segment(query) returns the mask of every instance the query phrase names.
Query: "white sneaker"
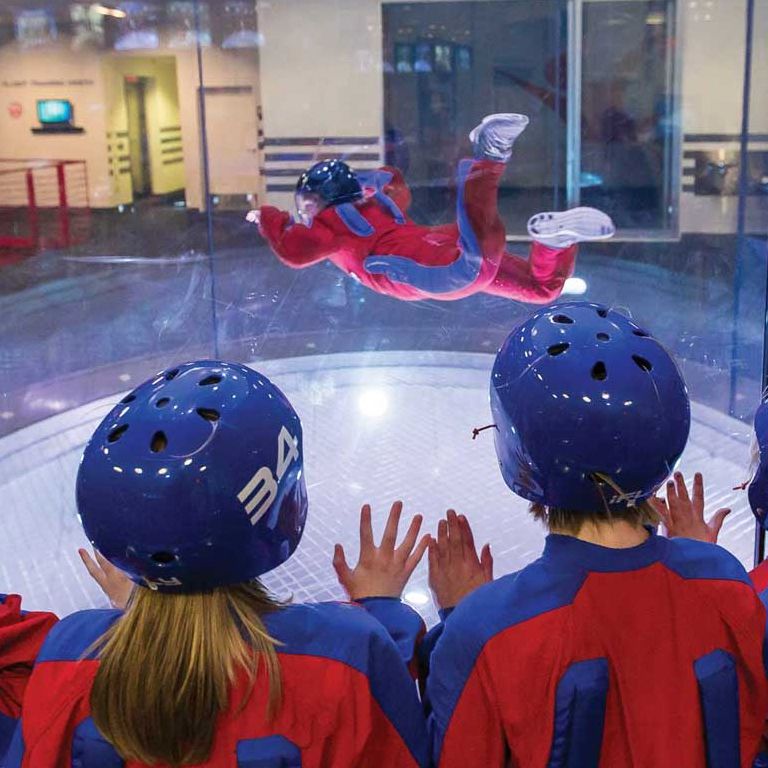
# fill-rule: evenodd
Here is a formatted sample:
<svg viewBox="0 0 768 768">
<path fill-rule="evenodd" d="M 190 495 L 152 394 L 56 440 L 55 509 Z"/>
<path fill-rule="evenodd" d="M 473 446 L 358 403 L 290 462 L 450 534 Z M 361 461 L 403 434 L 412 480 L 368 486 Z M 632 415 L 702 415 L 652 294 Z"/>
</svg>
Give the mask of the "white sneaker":
<svg viewBox="0 0 768 768">
<path fill-rule="evenodd" d="M 552 248 L 565 248 L 580 242 L 605 240 L 611 238 L 615 233 L 614 223 L 608 215 L 596 209 L 588 207 L 578 207 L 562 212 L 545 212 L 536 214 L 529 219 L 527 227 L 528 232 L 532 239 Z"/>
<path fill-rule="evenodd" d="M 475 148 L 475 157 L 479 159 L 487 159 L 502 162 L 508 162 L 511 156 L 513 144 L 517 138 L 525 129 L 530 121 L 526 115 L 511 113 L 500 113 L 486 116 L 479 125 L 470 132 L 469 137 Z"/>
</svg>

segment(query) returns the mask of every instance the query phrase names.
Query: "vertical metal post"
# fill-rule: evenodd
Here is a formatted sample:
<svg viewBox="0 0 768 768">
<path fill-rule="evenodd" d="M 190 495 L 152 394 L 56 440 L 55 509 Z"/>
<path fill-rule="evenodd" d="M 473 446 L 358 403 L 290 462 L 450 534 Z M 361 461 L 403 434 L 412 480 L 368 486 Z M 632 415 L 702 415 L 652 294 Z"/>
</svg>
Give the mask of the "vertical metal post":
<svg viewBox="0 0 768 768">
<path fill-rule="evenodd" d="M 58 185 L 59 197 L 59 215 L 61 238 L 60 246 L 68 246 L 70 243 L 70 233 L 68 204 L 66 188 L 65 166 L 63 162 L 56 163 L 56 173 Z"/>
<path fill-rule="evenodd" d="M 31 168 L 26 171 L 26 181 L 28 200 L 28 207 L 29 211 L 28 218 L 30 230 L 30 237 L 33 247 L 37 248 L 39 241 L 39 222 L 34 181 L 33 170 Z"/>
<path fill-rule="evenodd" d="M 568 37 L 567 132 L 566 185 L 567 207 L 579 206 L 580 201 L 581 155 L 581 100 L 582 70 L 583 0 L 568 0 Z"/>
<path fill-rule="evenodd" d="M 216 274 L 214 260 L 214 244 L 212 198 L 210 192 L 210 180 L 209 153 L 207 133 L 206 110 L 201 39 L 200 16 L 200 7 L 199 0 L 195 0 L 194 9 L 198 79 L 198 107 L 200 126 L 201 160 L 204 202 L 206 219 L 207 249 L 210 277 L 213 344 L 214 357 L 219 358 L 218 324 L 216 298 Z"/>
<path fill-rule="evenodd" d="M 736 362 L 738 343 L 739 290 L 743 275 L 743 265 L 747 256 L 746 217 L 749 188 L 749 164 L 748 160 L 750 121 L 750 108 L 754 22 L 754 0 L 746 0 L 746 28 L 741 127 L 740 139 L 739 182 L 739 193 L 737 217 L 737 260 L 734 279 L 734 306 L 732 344 L 732 363 Z M 765 558 L 765 530 L 756 520 L 754 555 L 756 565 Z M 764 391 L 768 378 L 768 354 L 765 349 L 768 338 L 768 324 L 764 331 L 763 366 L 762 377 Z M 736 391 L 735 366 L 731 364 L 730 410 L 734 409 Z M 764 318 L 768 317 L 768 305 L 767 303 Z M 768 302 L 768 283 L 765 296 Z"/>
</svg>

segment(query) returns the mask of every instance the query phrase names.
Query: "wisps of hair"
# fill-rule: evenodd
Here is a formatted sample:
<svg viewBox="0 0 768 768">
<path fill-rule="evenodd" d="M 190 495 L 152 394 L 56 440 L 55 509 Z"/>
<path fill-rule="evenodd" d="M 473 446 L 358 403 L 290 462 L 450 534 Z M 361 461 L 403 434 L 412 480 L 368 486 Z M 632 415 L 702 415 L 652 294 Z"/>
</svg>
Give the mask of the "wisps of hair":
<svg viewBox="0 0 768 768">
<path fill-rule="evenodd" d="M 193 594 L 169 594 L 142 588 L 136 589 L 124 616 L 96 643 L 100 662 L 91 693 L 91 713 L 97 727 L 124 759 L 151 765 L 162 763 L 175 767 L 205 762 L 210 756 L 218 715 L 229 708 L 233 685 L 245 673 L 250 683 L 240 706 L 245 706 L 263 672 L 267 676 L 266 715 L 272 719 L 281 706 L 282 688 L 275 640 L 268 635 L 261 617 L 281 607 L 257 581 Z"/>
<path fill-rule="evenodd" d="M 530 509 L 535 519 L 545 524 L 550 531 L 559 531 L 573 535 L 577 535 L 585 524 L 611 523 L 621 521 L 627 522 L 633 525 L 658 525 L 660 517 L 649 501 L 642 501 L 635 505 L 611 503 L 605 492 L 607 485 L 620 496 L 624 494 L 619 485 L 608 476 L 595 472 L 594 479 L 602 500 L 602 506 L 590 511 L 576 510 L 558 507 L 550 507 L 537 503 L 531 503 Z"/>
</svg>

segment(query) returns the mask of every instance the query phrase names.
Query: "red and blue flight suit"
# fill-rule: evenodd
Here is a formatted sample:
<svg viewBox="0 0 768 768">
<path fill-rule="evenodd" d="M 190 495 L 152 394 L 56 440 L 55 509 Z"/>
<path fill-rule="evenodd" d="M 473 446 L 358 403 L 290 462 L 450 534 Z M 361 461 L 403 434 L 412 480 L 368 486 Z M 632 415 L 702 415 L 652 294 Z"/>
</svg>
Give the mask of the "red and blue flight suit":
<svg viewBox="0 0 768 768">
<path fill-rule="evenodd" d="M 366 194 L 359 200 L 328 205 L 313 218 L 309 226 L 295 222 L 288 212 L 269 206 L 260 208 L 259 229 L 280 261 L 293 268 L 304 268 L 328 259 L 343 271 L 374 291 L 403 300 L 412 301 L 428 299 L 453 300 L 479 293 L 484 293 L 530 303 L 548 303 L 559 295 L 566 280 L 573 272 L 577 250 L 576 244 L 559 250 L 533 241 L 527 260 L 506 252 L 505 229 L 497 208 L 498 186 L 507 164 L 487 159 L 467 159 L 460 162 L 458 172 L 457 223 L 431 227 L 418 225 L 407 217 L 411 194 L 399 170 L 385 167 L 369 174 L 357 174 Z M 335 160 L 328 164 L 344 165 Z"/>
<path fill-rule="evenodd" d="M 518 572 L 484 585 L 464 599 L 424 641 L 424 653 L 432 649 L 426 692 L 434 763 L 439 768 L 676 768 L 750 768 L 757 763 L 768 706 L 766 611 L 740 562 L 716 545 L 681 538 L 667 539 L 627 522 L 637 544 L 617 549 L 559 533 L 548 535 L 542 557 Z M 672 358 L 648 332 L 614 309 L 585 302 L 569 302 L 542 309 L 513 332 L 498 353 L 491 378 L 491 407 L 495 424 L 495 446 L 503 478 L 514 493 L 547 509 L 583 511 L 626 508 L 648 498 L 666 479 L 686 445 L 690 426 L 690 408 L 685 384 Z M 614 490 L 599 478 L 617 478 Z"/>
<path fill-rule="evenodd" d="M 27 612 L 21 610 L 21 598 L 17 595 L 0 595 L 0 761 L 8 746 L 21 713 L 24 695 L 35 660 L 48 633 L 57 620 L 55 615 L 45 612 Z"/>
<path fill-rule="evenodd" d="M 273 722 L 266 719 L 266 686 L 255 685 L 246 707 L 240 705 L 250 682 L 243 677 L 232 691 L 230 709 L 219 718 L 212 754 L 200 768 L 324 768 L 328 766 L 389 766 L 396 768 L 426 768 L 429 761 L 424 722 L 414 683 L 402 662 L 410 663 L 415 641 L 423 633 L 423 623 L 417 614 L 399 601 L 388 598 L 367 598 L 358 605 L 326 603 L 292 605 L 263 617 L 268 633 L 277 640 L 284 704 Z M 99 663 L 91 647 L 122 614 L 116 610 L 87 610 L 68 616 L 52 629 L 42 649 L 28 685 L 21 721 L 2 768 L 50 768 L 57 766 L 79 768 L 143 768 L 143 764 L 123 760 L 97 730 L 90 714 L 90 692 Z"/>
<path fill-rule="evenodd" d="M 302 537 L 308 509 L 300 419 L 283 393 L 262 375 L 243 365 L 206 360 L 178 365 L 145 382 L 108 413 L 85 448 L 76 485 L 78 512 L 86 534 L 96 549 L 137 583 L 137 590 L 201 592 L 249 582 L 288 560 Z M 415 640 L 424 629 L 420 617 L 397 599 L 372 597 L 357 604 L 287 604 L 261 616 L 279 659 L 283 703 L 273 718 L 267 717 L 267 684 L 260 671 L 244 706 L 243 697 L 251 688 L 245 675 L 234 682 L 229 707 L 218 715 L 212 751 L 200 768 L 325 768 L 329 766 L 392 766 L 396 768 L 426 768 L 429 758 L 426 728 L 414 680 L 408 669 Z M 140 768 L 136 762 L 124 761 L 99 732 L 91 715 L 90 695 L 100 662 L 94 645 L 122 615 L 116 610 L 88 610 L 68 616 L 51 629 L 29 678 L 20 721 L 3 764 L 4 768 Z M 158 460 L 150 446 L 158 428 L 173 448 Z M 270 495 L 255 481 L 273 472 Z M 262 506 L 252 516 L 246 505 L 249 496 Z M 175 553 L 170 562 L 152 556 L 159 551 Z M 142 472 L 114 472 L 124 466 L 138 467 Z M 200 413 L 216 413 L 215 426 Z M 174 408 L 158 408 L 157 402 L 174 402 Z"/>
</svg>

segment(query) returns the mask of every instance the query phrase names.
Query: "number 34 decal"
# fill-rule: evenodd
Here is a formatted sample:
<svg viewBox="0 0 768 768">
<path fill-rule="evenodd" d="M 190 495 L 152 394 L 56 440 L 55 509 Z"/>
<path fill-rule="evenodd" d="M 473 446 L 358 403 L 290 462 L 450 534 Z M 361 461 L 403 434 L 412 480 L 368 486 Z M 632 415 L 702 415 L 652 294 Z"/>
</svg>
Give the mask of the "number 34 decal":
<svg viewBox="0 0 768 768">
<path fill-rule="evenodd" d="M 267 511 L 277 494 L 278 484 L 293 461 L 299 458 L 298 440 L 290 434 L 284 425 L 278 436 L 277 466 L 274 471 L 268 466 L 264 466 L 259 469 L 237 495 L 238 500 L 244 505 L 244 510 L 249 517 L 251 524 L 255 525 Z"/>
</svg>

